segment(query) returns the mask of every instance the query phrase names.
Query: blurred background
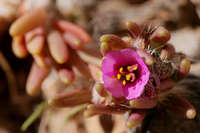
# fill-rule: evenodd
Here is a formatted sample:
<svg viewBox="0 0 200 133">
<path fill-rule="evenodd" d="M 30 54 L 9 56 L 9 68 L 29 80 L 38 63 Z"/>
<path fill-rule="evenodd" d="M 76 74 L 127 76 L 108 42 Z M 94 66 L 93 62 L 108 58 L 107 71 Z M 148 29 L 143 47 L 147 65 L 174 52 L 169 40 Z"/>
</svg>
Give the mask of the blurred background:
<svg viewBox="0 0 200 133">
<path fill-rule="evenodd" d="M 190 76 L 178 87 L 191 88 L 197 93 L 200 83 L 198 76 L 200 76 L 200 68 L 199 64 L 200 54 L 200 0 L 0 0 L 0 83 L 0 133 L 22 133 L 20 129 L 22 124 L 33 111 L 36 106 L 41 102 L 43 98 L 42 94 L 31 97 L 26 94 L 25 89 L 25 85 L 30 68 L 33 60 L 31 55 L 24 59 L 19 59 L 15 57 L 12 51 L 11 44 L 12 40 L 9 34 L 9 27 L 22 12 L 26 11 L 30 11 L 38 7 L 45 7 L 54 12 L 57 16 L 82 26 L 92 37 L 93 41 L 92 44 L 98 47 L 99 43 L 99 37 L 104 34 L 112 33 L 120 35 L 127 35 L 128 33 L 125 28 L 125 21 L 132 20 L 141 25 L 162 26 L 166 27 L 172 33 L 170 43 L 173 44 L 177 51 L 184 52 L 191 60 L 193 64 Z M 95 133 L 121 133 L 125 132 L 125 127 L 123 121 L 122 116 L 115 116 L 115 118 L 111 118 L 111 116 L 106 116 L 102 115 L 89 119 L 75 117 L 64 129 L 62 133 L 84 133 L 88 132 Z M 165 133 L 174 132 L 180 133 L 187 132 L 198 133 L 200 130 L 199 114 L 195 120 L 186 120 L 179 118 L 170 114 L 164 117 L 161 112 L 150 125 L 149 130 L 154 133 L 167 132 Z M 68 110 L 68 109 L 55 110 L 44 112 L 42 118 L 35 121 L 25 132 L 30 133 L 34 133 L 38 132 L 43 133 L 58 133 Z M 196 105 L 200 105 L 199 101 L 200 101 L 198 94 L 193 100 Z M 48 120 L 48 126 L 45 125 Z"/>
</svg>

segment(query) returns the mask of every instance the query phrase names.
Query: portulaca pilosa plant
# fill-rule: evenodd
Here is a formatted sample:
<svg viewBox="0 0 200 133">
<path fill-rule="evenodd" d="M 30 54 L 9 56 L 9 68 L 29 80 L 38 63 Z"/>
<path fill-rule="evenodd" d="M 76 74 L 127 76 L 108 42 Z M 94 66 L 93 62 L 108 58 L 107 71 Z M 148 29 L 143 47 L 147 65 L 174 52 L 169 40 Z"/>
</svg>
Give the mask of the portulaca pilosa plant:
<svg viewBox="0 0 200 133">
<path fill-rule="evenodd" d="M 74 87 L 62 93 L 51 99 L 47 99 L 49 105 L 56 107 L 72 107 L 83 104 L 84 113 L 87 117 L 99 114 L 127 114 L 127 127 L 134 127 L 143 121 L 151 109 L 161 105 L 168 110 L 186 118 L 192 119 L 196 116 L 196 112 L 193 106 L 183 97 L 177 94 L 169 93 L 171 89 L 177 82 L 185 78 L 189 72 L 190 68 L 190 62 L 183 53 L 177 53 L 172 45 L 167 43 L 170 38 L 170 32 L 163 27 L 152 28 L 140 26 L 133 22 L 128 22 L 127 27 L 131 34 L 130 36 L 121 37 L 111 34 L 101 36 L 101 45 L 100 49 L 102 54 L 102 59 L 87 54 L 83 54 L 85 45 L 91 42 L 90 36 L 80 27 L 69 22 L 48 14 L 46 9 L 39 8 L 32 11 L 24 13 L 11 25 L 10 33 L 13 38 L 12 48 L 15 55 L 20 58 L 24 58 L 30 53 L 34 59 L 31 71 L 28 77 L 26 88 L 28 95 L 35 95 L 39 90 L 43 82 L 49 75 L 51 69 L 56 69 L 59 78 L 64 83 L 66 88 L 73 83 L 75 77 L 77 77 L 77 72 L 84 77 L 87 77 L 86 80 L 90 79 L 92 83 L 88 86 L 92 86 L 95 80 L 94 88 L 88 87 L 84 89 Z M 75 84 L 83 84 L 78 79 Z M 54 86 L 61 87 L 60 83 Z M 48 84 L 51 84 L 51 80 Z"/>
<path fill-rule="evenodd" d="M 131 34 L 131 36 L 120 37 L 112 34 L 104 35 L 100 38 L 101 46 L 101 52 L 103 56 L 101 67 L 99 70 L 102 76 L 96 76 L 93 74 L 96 83 L 93 89 L 93 100 L 94 104 L 88 105 L 84 115 L 91 116 L 98 114 L 114 114 L 123 113 L 128 114 L 127 123 L 128 128 L 134 127 L 142 122 L 142 121 L 148 113 L 150 109 L 155 108 L 159 105 L 163 105 L 164 108 L 185 118 L 192 119 L 196 116 L 196 112 L 193 106 L 184 98 L 177 94 L 168 93 L 176 83 L 186 77 L 190 69 L 190 62 L 184 54 L 176 52 L 174 48 L 171 44 L 167 43 L 170 38 L 170 34 L 168 30 L 161 26 L 156 28 L 142 27 L 133 22 L 128 22 L 127 27 Z"/>
<path fill-rule="evenodd" d="M 79 26 L 68 21 L 63 19 L 61 16 L 57 16 L 54 12 L 51 7 L 41 7 L 30 10 L 24 10 L 23 3 L 20 9 L 24 12 L 19 12 L 18 18 L 11 24 L 9 31 L 12 38 L 12 50 L 15 56 L 19 58 L 26 58 L 30 54 L 33 59 L 33 63 L 27 78 L 26 87 L 26 91 L 28 95 L 32 96 L 37 95 L 42 88 L 42 92 L 44 100 L 35 110 L 31 116 L 25 121 L 21 128 L 22 130 L 26 130 L 32 123 L 41 113 L 45 109 L 49 109 L 48 106 L 55 107 L 72 107 L 88 103 L 91 103 L 91 92 L 89 88 L 90 84 L 94 83 L 91 77 L 89 65 L 91 57 L 96 65 L 100 64 L 100 59 L 90 55 L 92 50 L 90 50 L 91 37 L 84 29 Z M 85 107 L 85 104 L 81 109 Z"/>
<path fill-rule="evenodd" d="M 84 31 L 81 27 L 70 22 L 57 17 L 50 12 L 48 15 L 48 9 L 44 8 L 37 8 L 33 10 L 25 12 L 18 17 L 12 24 L 10 28 L 10 34 L 13 38 L 12 45 L 12 49 L 14 54 L 19 58 L 26 58 L 30 53 L 34 60 L 30 73 L 27 80 L 26 86 L 26 90 L 29 95 L 34 95 L 38 93 L 44 80 L 49 74 L 52 69 L 55 69 L 58 73 L 60 79 L 66 86 L 72 83 L 75 77 L 74 70 L 80 75 L 84 77 L 90 77 L 90 74 L 87 63 L 83 62 L 79 55 L 77 51 L 83 50 L 85 46 L 91 42 L 91 39 L 88 33 Z"/>
</svg>

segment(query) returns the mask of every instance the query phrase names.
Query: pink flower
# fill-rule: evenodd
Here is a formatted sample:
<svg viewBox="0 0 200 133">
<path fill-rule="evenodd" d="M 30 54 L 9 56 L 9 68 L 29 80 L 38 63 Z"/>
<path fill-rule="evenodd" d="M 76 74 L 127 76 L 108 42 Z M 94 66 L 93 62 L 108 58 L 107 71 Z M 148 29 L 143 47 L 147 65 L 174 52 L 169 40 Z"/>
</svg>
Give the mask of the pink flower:
<svg viewBox="0 0 200 133">
<path fill-rule="evenodd" d="M 112 51 L 105 56 L 102 62 L 101 68 L 103 73 L 103 75 L 104 87 L 115 97 L 122 97 L 122 96 L 129 100 L 131 99 L 138 98 L 144 92 L 144 88 L 147 83 L 149 79 L 150 72 L 149 72 L 148 68 L 141 57 L 135 52 L 135 50 L 128 48 L 117 51 Z"/>
</svg>

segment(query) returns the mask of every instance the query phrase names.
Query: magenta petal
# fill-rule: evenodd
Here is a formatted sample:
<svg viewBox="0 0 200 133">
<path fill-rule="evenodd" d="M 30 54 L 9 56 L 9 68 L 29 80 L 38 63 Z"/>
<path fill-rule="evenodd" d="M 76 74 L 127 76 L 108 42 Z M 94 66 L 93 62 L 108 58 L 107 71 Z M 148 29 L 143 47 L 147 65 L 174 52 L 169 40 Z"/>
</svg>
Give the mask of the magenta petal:
<svg viewBox="0 0 200 133">
<path fill-rule="evenodd" d="M 115 64 L 117 64 L 117 62 L 111 55 L 109 58 L 109 55 L 105 57 L 102 62 L 101 69 L 103 73 L 110 76 L 114 76 L 115 71 L 114 66 L 115 68 Z"/>
<path fill-rule="evenodd" d="M 118 80 L 115 78 L 110 77 L 106 75 L 103 75 L 104 85 L 104 87 L 113 95 L 111 96 L 118 97 L 124 96 L 123 93 L 124 95 L 122 85 L 119 80 Z"/>
<path fill-rule="evenodd" d="M 133 99 L 138 98 L 144 91 L 144 87 L 143 87 L 139 85 L 135 85 L 135 86 L 126 87 L 124 90 L 123 88 L 126 99 L 130 100 Z"/>
<path fill-rule="evenodd" d="M 127 97 L 125 98 L 129 100 L 137 98 L 144 92 L 144 88 L 146 84 L 148 81 L 149 80 L 141 80 L 143 79 L 140 80 L 135 83 L 133 84 L 135 85 L 128 85 L 123 89 L 125 97 Z M 145 75 L 147 76 L 150 74 Z"/>
</svg>

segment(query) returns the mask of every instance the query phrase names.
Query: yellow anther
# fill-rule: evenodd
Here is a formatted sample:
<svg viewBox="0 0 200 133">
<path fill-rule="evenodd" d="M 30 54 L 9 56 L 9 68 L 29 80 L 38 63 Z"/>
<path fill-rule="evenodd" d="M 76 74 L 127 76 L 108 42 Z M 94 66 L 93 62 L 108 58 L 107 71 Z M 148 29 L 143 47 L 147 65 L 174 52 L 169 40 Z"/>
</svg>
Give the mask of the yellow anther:
<svg viewBox="0 0 200 133">
<path fill-rule="evenodd" d="M 133 70 L 137 70 L 138 68 L 137 64 L 133 69 Z"/>
<path fill-rule="evenodd" d="M 126 80 L 123 80 L 122 84 L 125 85 L 126 85 Z"/>
<path fill-rule="evenodd" d="M 120 79 L 121 78 L 121 74 L 117 74 L 117 79 Z"/>
<path fill-rule="evenodd" d="M 131 78 L 131 75 L 129 74 L 126 75 L 126 79 L 128 82 Z"/>
<path fill-rule="evenodd" d="M 120 67 L 119 72 L 122 73 L 123 71 L 123 67 Z"/>
<path fill-rule="evenodd" d="M 138 69 L 138 66 L 136 64 L 133 68 L 133 66 L 128 66 L 127 69 L 130 70 L 131 69 L 133 71 Z"/>
</svg>

